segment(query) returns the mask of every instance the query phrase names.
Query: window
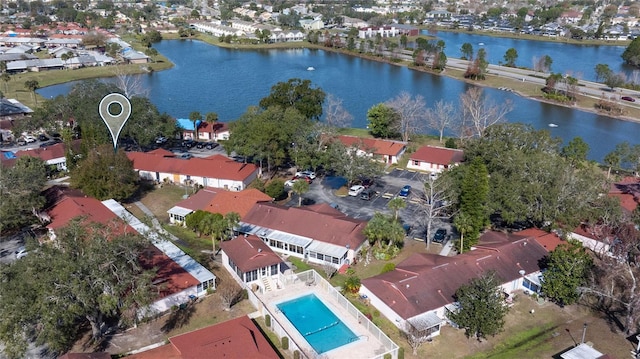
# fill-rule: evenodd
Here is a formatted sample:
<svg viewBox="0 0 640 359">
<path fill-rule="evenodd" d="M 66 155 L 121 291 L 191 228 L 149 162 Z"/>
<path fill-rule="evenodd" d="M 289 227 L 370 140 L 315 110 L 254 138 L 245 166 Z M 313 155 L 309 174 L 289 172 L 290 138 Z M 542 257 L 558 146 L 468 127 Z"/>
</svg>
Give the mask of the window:
<svg viewBox="0 0 640 359">
<path fill-rule="evenodd" d="M 414 160 L 413 163 L 413 165 L 418 166 L 420 165 L 420 161 L 416 160 Z"/>
<path fill-rule="evenodd" d="M 257 280 L 258 276 L 258 272 L 257 270 L 253 270 L 251 271 L 246 273 L 245 276 L 245 282 L 249 282 Z"/>
<path fill-rule="evenodd" d="M 277 275 L 278 273 L 278 264 L 273 264 L 275 265 L 271 265 L 271 275 Z"/>
</svg>

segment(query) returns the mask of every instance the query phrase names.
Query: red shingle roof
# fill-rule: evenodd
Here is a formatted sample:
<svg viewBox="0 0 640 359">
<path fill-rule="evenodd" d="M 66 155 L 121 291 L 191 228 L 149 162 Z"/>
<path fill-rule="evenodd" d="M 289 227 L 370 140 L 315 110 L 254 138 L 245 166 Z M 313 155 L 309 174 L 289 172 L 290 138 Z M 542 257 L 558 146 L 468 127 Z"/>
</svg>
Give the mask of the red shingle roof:
<svg viewBox="0 0 640 359">
<path fill-rule="evenodd" d="M 415 160 L 430 163 L 442 165 L 449 165 L 458 163 L 462 162 L 464 155 L 463 151 L 461 150 L 432 146 L 422 146 L 415 152 L 410 156 L 410 160 Z"/>
<path fill-rule="evenodd" d="M 214 213 L 218 213 L 225 215 L 231 212 L 237 212 L 242 219 L 257 203 L 262 202 L 271 202 L 273 199 L 264 193 L 256 189 L 251 188 L 239 192 L 231 191 L 219 191 L 217 195 L 202 209 Z"/>
<path fill-rule="evenodd" d="M 27 156 L 40 158 L 44 161 L 46 161 L 58 158 L 65 158 L 65 147 L 63 143 L 59 143 L 48 147 L 22 150 L 16 152 L 16 156 L 19 157 Z"/>
<path fill-rule="evenodd" d="M 540 270 L 538 262 L 549 253 L 533 239 L 523 238 L 519 235 L 497 233 L 485 249 L 478 249 L 453 257 L 446 257 L 433 254 L 415 254 L 399 264 L 393 271 L 362 280 L 363 285 L 405 320 L 454 302 L 453 295 L 460 286 L 490 270 L 495 270 L 502 282 L 509 282 L 521 276 L 519 271 L 523 269 L 527 275 Z M 500 235 L 505 239 L 501 245 L 497 239 Z"/>
<path fill-rule="evenodd" d="M 187 175 L 210 178 L 214 178 L 243 181 L 254 174 L 258 169 L 257 165 L 240 163 L 221 155 L 216 155 L 205 158 L 201 158 L 181 159 L 173 157 L 167 157 L 159 154 L 136 152 L 128 152 L 127 155 L 129 159 L 133 161 L 133 165 L 134 169 L 152 172 L 156 172 Z"/>
<path fill-rule="evenodd" d="M 360 137 L 352 136 L 342 135 L 338 138 L 344 145 L 350 147 L 355 146 L 366 152 L 372 152 L 374 154 L 379 155 L 398 156 L 405 149 L 406 145 L 404 142 Z"/>
<path fill-rule="evenodd" d="M 631 212 L 637 207 L 640 200 L 640 179 L 635 177 L 626 177 L 620 181 L 612 184 L 609 193 L 609 197 L 615 197 L 619 198 L 622 208 L 626 211 Z"/>
<path fill-rule="evenodd" d="M 188 198 L 181 201 L 176 204 L 176 206 L 189 209 L 194 211 L 203 209 L 210 203 L 212 199 L 216 197 L 218 193 L 213 189 L 208 187 L 198 191 L 198 192 Z"/>
<path fill-rule="evenodd" d="M 366 225 L 365 221 L 350 218 L 337 211 L 332 214 L 323 207 L 286 207 L 269 203 L 258 203 L 242 218 L 242 222 L 309 238 L 343 247 L 347 245 L 353 249 L 358 248 L 366 239 L 362 233 L 362 231 Z"/>
<path fill-rule="evenodd" d="M 238 318 L 180 335 L 170 338 L 170 344 L 125 357 L 131 359 L 191 359 L 214 358 L 237 359 L 275 359 L 280 358 L 256 325 L 246 315 Z"/>
<path fill-rule="evenodd" d="M 251 235 L 246 237 L 240 236 L 230 241 L 225 241 L 219 244 L 221 248 L 243 273 L 281 263 L 284 261 L 276 254 L 261 240 L 255 236 Z"/>
<path fill-rule="evenodd" d="M 518 232 L 519 235 L 530 237 L 537 241 L 537 242 L 549 252 L 553 251 L 556 247 L 566 242 L 564 241 L 554 233 L 550 233 L 536 228 L 530 228 Z"/>
</svg>

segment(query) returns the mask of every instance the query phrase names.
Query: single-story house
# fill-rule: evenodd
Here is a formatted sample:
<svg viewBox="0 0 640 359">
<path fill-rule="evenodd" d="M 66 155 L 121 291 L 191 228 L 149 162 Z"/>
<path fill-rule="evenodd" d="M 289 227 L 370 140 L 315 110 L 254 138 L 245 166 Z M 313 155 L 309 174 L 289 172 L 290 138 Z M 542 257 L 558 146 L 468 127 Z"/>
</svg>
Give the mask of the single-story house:
<svg viewBox="0 0 640 359">
<path fill-rule="evenodd" d="M 167 211 L 170 217 L 170 223 L 175 224 L 184 222 L 186 216 L 191 213 L 197 210 L 204 210 L 213 213 L 217 213 L 225 215 L 231 212 L 238 213 L 242 219 L 257 202 L 269 202 L 274 200 L 267 195 L 254 188 L 245 189 L 238 192 L 234 192 L 211 188 L 205 188 L 200 190 L 195 194 L 188 198 L 181 201 Z"/>
<path fill-rule="evenodd" d="M 282 277 L 285 270 L 289 269 L 280 256 L 273 252 L 269 246 L 256 236 L 252 235 L 246 235 L 244 236 L 239 236 L 229 241 L 219 243 L 222 250 L 222 262 L 224 267 L 243 288 L 252 289 L 260 288 L 261 292 L 269 291 L 284 288 Z"/>
<path fill-rule="evenodd" d="M 86 223 L 99 223 L 109 226 L 112 234 L 138 233 L 153 237 L 153 245 L 146 249 L 142 255 L 141 262 L 144 267 L 150 269 L 157 269 L 156 275 L 153 279 L 153 284 L 157 292 L 157 299 L 148 307 L 140 310 L 141 316 L 168 311 L 172 306 L 186 303 L 195 297 L 205 295 L 208 287 L 215 288 L 215 276 L 209 271 L 187 255 L 174 244 L 157 236 L 145 225 L 128 212 L 120 204 L 113 200 L 100 201 L 94 198 L 88 197 L 76 190 L 69 190 L 62 187 L 54 187 L 49 189 L 45 195 L 49 201 L 55 201 L 45 212 L 38 213 L 40 218 L 48 220 L 49 239 L 55 240 L 57 231 L 68 224 L 73 218 L 84 217 Z"/>
<path fill-rule="evenodd" d="M 38 147 L 30 149 L 22 150 L 16 152 L 16 157 L 22 157 L 26 156 L 39 158 L 44 161 L 48 165 L 55 166 L 57 170 L 62 171 L 67 171 L 66 160 L 66 149 L 64 143 L 57 143 L 57 144 L 50 146 L 42 148 Z"/>
<path fill-rule="evenodd" d="M 150 61 L 150 57 L 141 52 L 135 50 L 128 48 L 130 49 L 124 49 L 122 52 L 122 57 L 126 63 L 133 64 L 145 64 L 149 62 Z"/>
<path fill-rule="evenodd" d="M 286 207 L 271 203 L 257 203 L 241 220 L 238 231 L 250 235 L 255 235 L 265 242 L 274 251 L 304 259 L 317 264 L 330 264 L 337 268 L 354 263 L 356 255 L 366 241 L 362 231 L 366 225 L 366 221 L 350 218 L 341 212 L 326 204 L 320 204 L 303 207 Z"/>
<path fill-rule="evenodd" d="M 376 38 L 377 35 L 379 35 L 383 38 L 394 37 L 400 35 L 400 30 L 393 26 L 384 26 L 376 27 L 371 26 L 358 29 L 358 38 L 363 39 L 367 39 Z"/>
<path fill-rule="evenodd" d="M 206 122 L 200 124 L 198 131 L 198 137 L 200 140 L 213 141 L 217 142 L 219 140 L 228 140 L 230 135 L 228 123 L 218 122 L 214 124 Z M 193 125 L 190 126 L 193 127 Z"/>
<path fill-rule="evenodd" d="M 170 359 L 222 358 L 242 358 L 279 359 L 279 355 L 272 347 L 270 343 L 264 336 L 261 330 L 248 316 L 242 316 L 237 318 L 169 338 L 169 344 L 167 344 L 124 357 L 130 359 L 155 359 L 159 358 Z"/>
<path fill-rule="evenodd" d="M 246 188 L 257 177 L 259 169 L 255 164 L 240 163 L 221 155 L 215 155 L 204 158 L 193 158 L 183 159 L 166 150 L 160 149 L 146 153 L 140 152 L 127 152 L 128 158 L 133 162 L 133 166 L 141 178 L 159 182 L 168 182 L 193 185 L 199 185 L 205 187 L 223 188 L 227 190 L 240 191 Z"/>
<path fill-rule="evenodd" d="M 435 173 L 439 173 L 448 168 L 457 165 L 463 161 L 464 157 L 464 152 L 461 150 L 426 145 L 419 148 L 417 151 L 410 155 L 410 158 L 407 164 L 407 168 Z"/>
<path fill-rule="evenodd" d="M 340 135 L 338 138 L 345 146 L 357 148 L 357 155 L 364 156 L 378 157 L 386 164 L 393 164 L 397 163 L 406 150 L 406 142 L 378 139 L 357 137 L 357 136 Z"/>
<path fill-rule="evenodd" d="M 392 271 L 369 278 L 363 279 L 360 294 L 401 330 L 406 330 L 410 325 L 426 336 L 437 336 L 440 332 L 440 328 L 448 322 L 447 312 L 456 310 L 454 295 L 458 288 L 488 271 L 495 271 L 503 283 L 501 287 L 507 299 L 514 291 L 523 290 L 530 292 L 538 292 L 541 284 L 542 268 L 538 264 L 549 252 L 534 238 L 517 233 L 511 234 L 499 232 L 487 232 L 482 235 L 479 245 L 469 252 L 453 257 L 448 257 L 425 253 L 414 254 L 402 262 Z"/>
</svg>

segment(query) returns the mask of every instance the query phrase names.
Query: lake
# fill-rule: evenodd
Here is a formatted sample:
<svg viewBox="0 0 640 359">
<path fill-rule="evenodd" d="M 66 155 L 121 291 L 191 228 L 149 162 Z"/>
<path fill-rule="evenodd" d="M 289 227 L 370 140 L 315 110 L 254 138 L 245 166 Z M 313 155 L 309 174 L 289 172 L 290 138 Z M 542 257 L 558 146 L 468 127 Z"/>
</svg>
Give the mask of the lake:
<svg viewBox="0 0 640 359">
<path fill-rule="evenodd" d="M 366 112 L 373 105 L 389 100 L 404 91 L 424 97 L 429 108 L 438 100 L 450 101 L 457 105 L 459 96 L 471 85 L 449 78 L 411 70 L 403 67 L 320 50 L 299 49 L 250 51 L 219 48 L 199 41 L 185 40 L 165 40 L 153 46 L 177 65 L 172 69 L 141 76 L 149 98 L 160 110 L 178 118 L 187 118 L 192 111 L 218 113 L 220 120 L 227 122 L 238 118 L 250 106 L 259 104 L 260 99 L 268 95 L 271 87 L 278 82 L 294 78 L 310 79 L 313 84 L 343 100 L 343 106 L 354 116 L 353 127 L 366 128 Z M 509 100 L 513 102 L 513 110 L 508 116 L 508 121 L 527 123 L 538 129 L 545 129 L 567 141 L 577 136 L 582 137 L 591 147 L 589 157 L 599 161 L 621 141 L 636 143 L 636 134 L 640 132 L 640 124 L 613 119 L 608 117 L 525 99 L 511 93 L 494 89 L 485 89 L 489 101 L 500 103 Z M 67 93 L 74 83 L 69 83 L 39 89 L 38 93 L 47 98 Z M 556 128 L 547 127 L 551 123 L 558 124 Z M 314 67 L 316 71 L 307 71 L 309 66 Z"/>
</svg>

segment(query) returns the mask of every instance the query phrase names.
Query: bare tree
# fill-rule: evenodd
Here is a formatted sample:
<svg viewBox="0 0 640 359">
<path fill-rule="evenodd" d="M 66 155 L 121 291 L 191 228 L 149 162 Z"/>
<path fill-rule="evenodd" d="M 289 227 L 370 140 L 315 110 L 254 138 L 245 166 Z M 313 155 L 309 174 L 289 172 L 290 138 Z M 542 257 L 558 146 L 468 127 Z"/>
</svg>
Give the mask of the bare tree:
<svg viewBox="0 0 640 359">
<path fill-rule="evenodd" d="M 430 333 L 427 333 L 416 328 L 416 326 L 420 326 L 414 319 L 414 323 L 406 322 L 405 327 L 403 331 L 405 335 L 407 342 L 412 349 L 413 355 L 416 356 L 419 348 L 422 344 L 431 340 Z"/>
<path fill-rule="evenodd" d="M 326 275 L 327 279 L 331 279 L 332 277 L 336 272 L 336 268 L 330 263 L 324 263 L 322 266 L 322 268 L 324 272 Z"/>
<path fill-rule="evenodd" d="M 400 117 L 400 118 L 397 124 L 397 129 L 401 136 L 404 142 L 408 142 L 411 135 L 418 132 L 423 128 L 424 122 L 427 117 L 427 111 L 424 98 L 418 94 L 414 99 L 408 92 L 403 91 L 396 97 L 386 102 L 386 105 L 396 110 Z"/>
<path fill-rule="evenodd" d="M 241 291 L 241 289 L 235 282 L 231 281 L 223 285 L 219 286 L 216 291 L 220 296 L 223 309 L 227 311 L 230 310 L 231 306 L 236 303 Z"/>
<path fill-rule="evenodd" d="M 350 127 L 353 117 L 342 105 L 343 100 L 339 98 L 332 94 L 327 94 L 325 101 L 324 118 L 323 123 L 327 126 L 331 128 L 335 128 Z"/>
<path fill-rule="evenodd" d="M 482 89 L 478 87 L 472 87 L 460 96 L 462 119 L 462 133 L 468 136 L 474 136 L 483 137 L 485 130 L 491 125 L 502 122 L 506 120 L 506 115 L 512 110 L 512 104 L 510 100 L 506 100 L 503 104 L 499 105 L 488 101 L 485 97 Z"/>
<path fill-rule="evenodd" d="M 145 88 L 143 84 L 142 79 L 140 75 L 133 75 L 126 72 L 122 67 L 114 66 L 113 70 L 116 77 L 116 85 L 123 93 L 127 98 L 131 98 L 135 96 L 144 97 L 148 97 L 149 89 Z"/>
<path fill-rule="evenodd" d="M 442 144 L 445 129 L 449 128 L 454 122 L 456 114 L 452 103 L 440 100 L 435 103 L 434 107 L 427 111 L 427 120 L 429 127 L 434 129 L 439 132 L 439 140 Z"/>
<path fill-rule="evenodd" d="M 434 176 L 430 176 L 428 180 L 425 181 L 423 197 L 420 199 L 419 205 L 424 215 L 424 225 L 426 229 L 426 236 L 425 240 L 428 249 L 430 247 L 432 227 L 436 220 L 449 217 L 449 208 L 452 202 L 448 200 L 448 196 L 450 184 L 449 179 L 443 176 L 436 179 Z"/>
</svg>

